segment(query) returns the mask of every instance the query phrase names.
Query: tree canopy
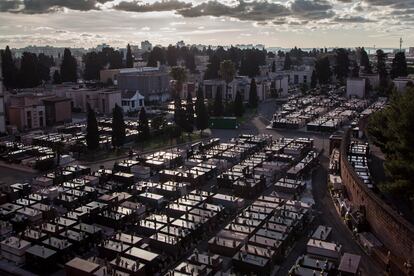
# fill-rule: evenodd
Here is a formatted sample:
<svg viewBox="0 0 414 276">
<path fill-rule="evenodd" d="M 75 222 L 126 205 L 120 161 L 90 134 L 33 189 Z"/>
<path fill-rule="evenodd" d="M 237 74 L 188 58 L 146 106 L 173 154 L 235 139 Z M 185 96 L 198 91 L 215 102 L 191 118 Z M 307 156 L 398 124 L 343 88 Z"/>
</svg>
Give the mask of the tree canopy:
<svg viewBox="0 0 414 276">
<path fill-rule="evenodd" d="M 408 75 L 406 58 L 404 52 L 397 52 L 392 62 L 391 72 L 391 76 L 393 79 L 399 77 L 404 77 Z"/>
<path fill-rule="evenodd" d="M 134 59 L 133 58 L 131 49 L 130 44 L 127 45 L 126 60 L 126 67 L 129 68 L 133 68 L 134 63 Z"/>
<path fill-rule="evenodd" d="M 202 131 L 208 127 L 208 114 L 206 106 L 204 100 L 204 95 L 201 86 L 200 86 L 197 92 L 197 97 L 195 106 L 196 120 L 196 125 L 197 129 Z"/>
<path fill-rule="evenodd" d="M 393 95 L 388 106 L 384 109 L 371 115 L 369 121 L 368 128 L 368 132 L 375 145 L 379 146 L 386 157 L 384 168 L 388 179 L 385 183 L 380 183 L 380 188 L 402 198 L 411 200 L 414 203 L 414 142 L 414 117 L 413 113 L 414 107 L 414 88 L 409 88 L 405 93 Z"/>
<path fill-rule="evenodd" d="M 86 138 L 87 148 L 90 150 L 95 150 L 99 148 L 99 132 L 98 125 L 95 112 L 93 109 L 92 110 L 89 104 L 87 106 L 87 119 Z"/>
<path fill-rule="evenodd" d="M 257 107 L 258 103 L 257 86 L 255 79 L 253 78 L 251 81 L 250 85 L 249 96 L 249 106 L 252 107 Z"/>
<path fill-rule="evenodd" d="M 330 67 L 329 57 L 325 56 L 318 59 L 317 60 L 315 64 L 315 68 L 316 74 L 319 84 L 328 84 L 330 81 L 332 73 Z"/>
<path fill-rule="evenodd" d="M 64 52 L 63 59 L 61 65 L 60 71 L 61 77 L 62 82 L 76 82 L 78 77 L 77 76 L 77 63 L 76 59 L 72 56 L 70 49 L 66 48 L 65 47 Z"/>
<path fill-rule="evenodd" d="M 116 104 L 115 105 L 114 109 L 113 107 L 112 118 L 112 144 L 115 148 L 120 147 L 125 143 L 126 131 L 125 123 L 124 121 L 122 108 Z"/>
</svg>

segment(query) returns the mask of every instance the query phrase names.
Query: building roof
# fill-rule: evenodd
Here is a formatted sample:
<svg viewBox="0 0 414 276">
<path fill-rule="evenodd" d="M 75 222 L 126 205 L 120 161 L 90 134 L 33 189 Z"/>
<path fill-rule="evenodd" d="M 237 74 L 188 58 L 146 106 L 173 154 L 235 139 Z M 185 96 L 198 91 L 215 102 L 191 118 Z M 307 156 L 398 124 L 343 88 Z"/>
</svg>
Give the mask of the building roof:
<svg viewBox="0 0 414 276">
<path fill-rule="evenodd" d="M 85 260 L 76 257 L 70 261 L 66 263 L 66 266 L 69 267 L 75 268 L 81 271 L 89 273 L 93 273 L 95 271 L 100 267 L 98 264 Z"/>
<path fill-rule="evenodd" d="M 59 102 L 70 101 L 70 99 L 68 98 L 56 96 L 54 97 L 43 99 L 44 102 Z"/>
<path fill-rule="evenodd" d="M 125 99 L 129 99 L 133 98 L 136 94 L 138 94 L 138 98 L 145 98 L 137 91 L 122 91 L 122 98 Z"/>
</svg>

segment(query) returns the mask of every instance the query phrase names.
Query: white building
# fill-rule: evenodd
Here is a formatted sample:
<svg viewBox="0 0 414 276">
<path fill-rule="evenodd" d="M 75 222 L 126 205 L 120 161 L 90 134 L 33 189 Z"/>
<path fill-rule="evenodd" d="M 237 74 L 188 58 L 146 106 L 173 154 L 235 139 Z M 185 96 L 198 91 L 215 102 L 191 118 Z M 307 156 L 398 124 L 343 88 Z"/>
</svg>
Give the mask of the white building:
<svg viewBox="0 0 414 276">
<path fill-rule="evenodd" d="M 365 98 L 365 94 L 366 80 L 365 78 L 348 78 L 347 80 L 346 91 L 346 95 L 348 98 L 353 97 L 361 98 Z"/>
<path fill-rule="evenodd" d="M 359 76 L 368 80 L 371 87 L 375 89 L 376 88 L 379 86 L 379 80 L 380 82 L 379 75 L 380 74 L 374 74 L 360 73 L 360 75 Z"/>
<path fill-rule="evenodd" d="M 395 78 L 393 81 L 395 89 L 399 92 L 404 92 L 406 89 L 408 83 L 410 82 L 414 83 L 414 79 L 407 77 L 397 77 L 399 78 Z"/>
<path fill-rule="evenodd" d="M 293 85 L 297 85 L 306 84 L 310 85 L 312 73 L 313 71 L 313 67 L 309 66 L 302 66 L 291 70 L 287 70 L 277 71 L 277 75 L 284 75 L 288 76 L 288 80 L 289 84 Z"/>
<path fill-rule="evenodd" d="M 124 112 L 133 112 L 140 111 L 143 106 L 144 108 L 144 96 L 142 96 L 138 91 L 132 92 L 134 91 L 125 91 L 121 93 L 122 99 L 121 97 L 121 101 L 122 107 Z"/>
</svg>

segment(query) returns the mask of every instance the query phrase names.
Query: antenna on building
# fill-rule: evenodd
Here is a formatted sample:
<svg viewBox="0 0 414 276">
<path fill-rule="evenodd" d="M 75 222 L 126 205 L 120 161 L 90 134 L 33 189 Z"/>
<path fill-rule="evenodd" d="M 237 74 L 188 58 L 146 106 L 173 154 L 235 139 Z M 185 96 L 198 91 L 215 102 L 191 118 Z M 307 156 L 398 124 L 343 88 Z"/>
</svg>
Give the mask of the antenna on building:
<svg viewBox="0 0 414 276">
<path fill-rule="evenodd" d="M 400 38 L 400 53 L 402 50 L 402 46 L 403 40 L 404 39 Z"/>
</svg>

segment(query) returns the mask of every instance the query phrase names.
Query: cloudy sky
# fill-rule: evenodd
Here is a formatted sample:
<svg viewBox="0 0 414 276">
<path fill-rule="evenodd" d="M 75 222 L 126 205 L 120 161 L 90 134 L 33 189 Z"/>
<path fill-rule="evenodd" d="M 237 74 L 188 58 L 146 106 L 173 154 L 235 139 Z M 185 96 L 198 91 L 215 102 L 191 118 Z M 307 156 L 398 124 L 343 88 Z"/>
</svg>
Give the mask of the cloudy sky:
<svg viewBox="0 0 414 276">
<path fill-rule="evenodd" d="M 149 40 L 155 44 L 169 45 L 181 40 L 191 44 L 231 45 L 244 43 L 263 44 L 270 47 L 330 47 L 335 46 L 352 47 L 357 46 L 398 47 L 399 38 L 403 37 L 405 47 L 414 46 L 414 0 L 219 0 L 198 0 L 194 1 L 182 0 L 0 0 L 0 46 L 22 47 L 28 45 L 46 45 L 80 47 L 92 47 L 100 43 L 104 43 L 123 48 L 127 43 L 138 44 L 143 40 Z"/>
</svg>

